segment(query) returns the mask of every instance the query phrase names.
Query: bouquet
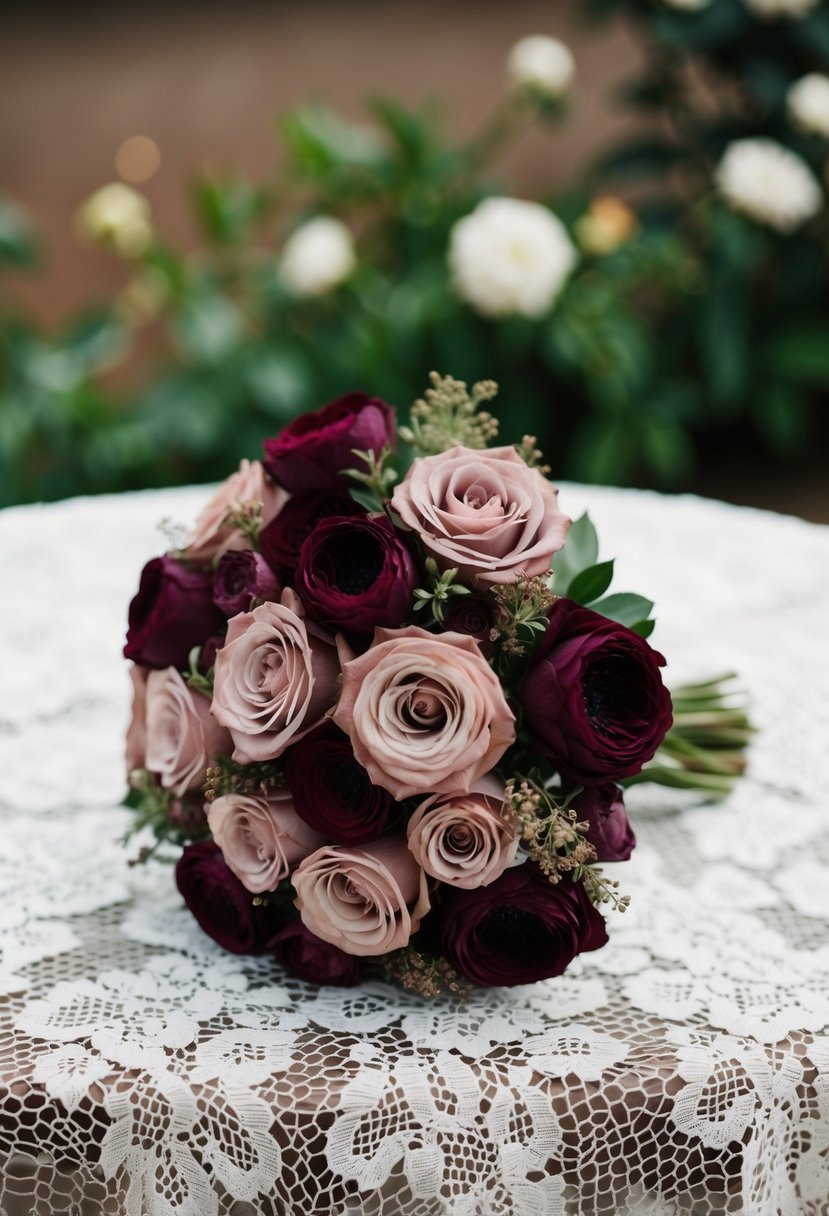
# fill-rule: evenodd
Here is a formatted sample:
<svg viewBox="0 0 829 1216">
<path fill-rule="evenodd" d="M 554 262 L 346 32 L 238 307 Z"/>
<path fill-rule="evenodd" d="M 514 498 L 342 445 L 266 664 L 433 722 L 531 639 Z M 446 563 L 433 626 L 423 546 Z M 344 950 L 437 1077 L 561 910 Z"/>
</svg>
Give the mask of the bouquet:
<svg viewBox="0 0 829 1216">
<path fill-rule="evenodd" d="M 270 953 L 292 974 L 315 983 L 349 985 L 378 974 L 426 995 L 478 986 L 525 984 L 561 974 L 577 954 L 599 948 L 608 940 L 600 905 L 627 903 L 599 865 L 627 860 L 635 844 L 621 785 L 647 778 L 724 793 L 740 770 L 749 727 L 742 710 L 728 706 L 718 681 L 685 689 L 672 700 L 661 675 L 666 660 L 649 644 L 652 602 L 639 595 L 609 593 L 614 563 L 598 561 L 598 538 L 587 515 L 571 525 L 531 436 L 514 446 L 492 446 L 498 423 L 483 407 L 497 391 L 490 381 L 472 386 L 433 374 L 431 387 L 399 430 L 389 405 L 356 392 L 297 419 L 264 444 L 263 460 L 243 463 L 205 506 L 192 532 L 145 566 L 130 610 L 126 648 L 135 696 L 126 757 L 137 825 L 154 829 L 156 845 L 175 846 L 177 887 L 202 929 L 230 951 Z M 404 449 L 414 455 L 404 476 L 398 472 Z"/>
</svg>

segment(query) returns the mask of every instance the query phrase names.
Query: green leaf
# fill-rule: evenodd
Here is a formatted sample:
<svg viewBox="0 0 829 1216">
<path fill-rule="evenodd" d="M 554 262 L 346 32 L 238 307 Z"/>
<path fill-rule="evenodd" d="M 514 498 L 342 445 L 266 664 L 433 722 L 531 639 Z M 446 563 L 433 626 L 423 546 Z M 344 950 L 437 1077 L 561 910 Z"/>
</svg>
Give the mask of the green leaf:
<svg viewBox="0 0 829 1216">
<path fill-rule="evenodd" d="M 211 364 L 219 363 L 227 357 L 240 340 L 242 333 L 242 318 L 236 306 L 224 296 L 214 291 L 209 291 L 186 300 L 175 322 L 176 336 L 185 353 L 196 361 Z"/>
<path fill-rule="evenodd" d="M 555 564 L 553 586 L 556 594 L 564 595 L 573 579 L 583 570 L 595 565 L 598 555 L 598 535 L 589 515 L 586 513 L 573 523 L 569 530 L 565 546 L 555 557 Z"/>
<path fill-rule="evenodd" d="M 655 621 L 652 619 L 648 620 L 643 620 L 635 623 L 630 626 L 631 630 L 644 638 L 648 638 L 653 632 L 655 625 Z"/>
<path fill-rule="evenodd" d="M 590 604 L 604 593 L 610 585 L 613 577 L 614 562 L 612 559 L 593 566 L 576 575 L 570 584 L 567 593 L 570 598 L 583 605 Z"/>
<path fill-rule="evenodd" d="M 38 242 L 28 217 L 22 209 L 4 197 L 0 197 L 0 264 L 20 268 L 29 268 L 37 262 L 39 254 Z"/>
<path fill-rule="evenodd" d="M 381 509 L 376 495 L 368 491 L 353 487 L 349 487 L 349 493 L 352 499 L 371 513 L 376 513 Z"/>
<path fill-rule="evenodd" d="M 239 242 L 250 227 L 261 215 L 264 201 L 261 191 L 240 177 L 224 181 L 206 179 L 198 183 L 193 191 L 196 211 L 205 234 L 218 245 L 229 246 Z"/>
<path fill-rule="evenodd" d="M 778 377 L 800 384 L 821 387 L 829 385 L 829 324 L 817 324 L 787 330 L 770 340 L 767 357 Z"/>
<path fill-rule="evenodd" d="M 590 603 L 591 609 L 619 623 L 631 627 L 646 620 L 654 606 L 653 602 L 642 596 L 632 593 L 616 593 Z"/>
</svg>

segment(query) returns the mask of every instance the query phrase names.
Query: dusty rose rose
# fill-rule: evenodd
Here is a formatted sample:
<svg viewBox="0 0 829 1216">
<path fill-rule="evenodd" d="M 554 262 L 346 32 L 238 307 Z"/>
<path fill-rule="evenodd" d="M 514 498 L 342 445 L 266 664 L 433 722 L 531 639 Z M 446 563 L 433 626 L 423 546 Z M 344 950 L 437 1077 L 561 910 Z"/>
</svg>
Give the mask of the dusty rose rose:
<svg viewBox="0 0 829 1216">
<path fill-rule="evenodd" d="M 213 718 L 207 698 L 190 688 L 175 668 L 149 672 L 146 690 L 146 768 L 159 775 L 162 785 L 180 795 L 203 784 L 207 767 L 218 754 L 228 752 L 230 745 L 230 734 Z"/>
<path fill-rule="evenodd" d="M 130 668 L 129 673 L 133 689 L 133 695 L 131 719 L 127 731 L 125 753 L 127 777 L 136 769 L 146 768 L 146 685 L 150 669 L 133 663 Z"/>
<path fill-rule="evenodd" d="M 235 745 L 234 760 L 245 763 L 277 758 L 288 746 L 316 724 L 335 700 L 339 667 L 335 648 L 318 636 L 309 636 L 299 599 L 290 589 L 284 591 L 280 603 L 269 602 L 230 620 L 225 644 L 216 654 L 212 710 L 217 720 L 229 729 Z"/>
<path fill-rule="evenodd" d="M 231 475 L 220 487 L 198 516 L 193 532 L 184 548 L 184 556 L 190 561 L 197 563 L 213 562 L 231 549 L 251 549 L 251 541 L 240 529 L 224 524 L 229 512 L 238 506 L 257 502 L 262 504 L 262 521 L 263 527 L 274 518 L 288 499 L 286 491 L 268 478 L 261 462 L 243 459 L 237 472 Z"/>
<path fill-rule="evenodd" d="M 407 827 L 409 849 L 427 874 L 443 883 L 457 887 L 471 889 L 488 885 L 514 862 L 519 842 L 514 827 L 502 814 L 504 795 L 503 785 L 490 775 L 476 783 L 469 793 L 430 797 L 417 808 Z"/>
<path fill-rule="evenodd" d="M 360 847 L 326 846 L 305 859 L 294 873 L 293 880 L 302 921 L 313 934 L 353 956 L 376 956 L 404 947 L 430 907 L 425 875 L 412 857 L 402 837 L 386 837 Z"/>
<path fill-rule="evenodd" d="M 462 578 L 483 586 L 515 582 L 521 575 L 534 576 L 548 573 L 553 554 L 563 546 L 571 520 L 560 511 L 557 502 L 558 492 L 537 469 L 530 468 L 512 446 L 479 451 L 458 446 L 441 454 L 415 460 L 405 480 L 394 491 L 391 504 L 406 525 L 418 534 L 425 548 L 443 568 L 457 567 Z"/>
<path fill-rule="evenodd" d="M 215 800 L 208 807 L 208 822 L 214 840 L 221 850 L 227 864 L 249 892 L 257 894 L 275 889 L 296 864 L 321 845 L 323 838 L 311 830 L 296 813 L 290 793 L 285 790 L 272 792 L 269 797 L 237 794 L 226 795 Z"/>
<path fill-rule="evenodd" d="M 500 684 L 472 637 L 454 633 L 432 634 L 414 625 L 398 630 L 377 629 L 372 646 L 362 655 L 344 664 L 342 692 L 333 717 L 338 726 L 350 736 L 355 756 L 374 784 L 389 790 L 397 800 L 421 793 L 467 792 L 478 778 L 491 770 L 515 739 L 515 723 Z"/>
</svg>

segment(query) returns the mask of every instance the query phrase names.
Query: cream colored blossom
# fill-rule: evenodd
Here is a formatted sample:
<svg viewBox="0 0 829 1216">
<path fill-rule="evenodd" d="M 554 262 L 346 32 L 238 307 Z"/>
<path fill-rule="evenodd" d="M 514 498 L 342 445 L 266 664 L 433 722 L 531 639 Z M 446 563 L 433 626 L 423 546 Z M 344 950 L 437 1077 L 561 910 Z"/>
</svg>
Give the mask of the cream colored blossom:
<svg viewBox="0 0 829 1216">
<path fill-rule="evenodd" d="M 743 0 L 746 6 L 752 14 L 764 20 L 772 20 L 783 17 L 801 19 L 810 13 L 818 4 L 820 0 Z"/>
<path fill-rule="evenodd" d="M 513 84 L 550 98 L 558 98 L 568 91 L 575 73 L 575 61 L 569 48 L 559 40 L 545 35 L 532 35 L 520 39 L 511 49 L 507 63 L 507 70 Z"/>
<path fill-rule="evenodd" d="M 782 233 L 791 233 L 819 212 L 823 202 L 823 196 L 818 182 L 805 162 L 791 150 L 768 138 L 737 140 L 728 146 L 716 170 L 715 181 L 720 192 L 734 209 Z"/>
<path fill-rule="evenodd" d="M 150 217 L 150 207 L 146 198 L 131 187 L 121 182 L 113 182 L 98 189 L 79 208 L 76 219 L 79 230 L 88 240 L 114 249 L 119 255 L 130 258 L 140 256 L 151 243 L 153 232 Z"/>
<path fill-rule="evenodd" d="M 793 122 L 804 131 L 824 137 L 829 139 L 829 76 L 818 73 L 811 73 L 804 76 L 794 83 L 789 90 L 787 98 L 788 110 Z"/>
<path fill-rule="evenodd" d="M 324 294 L 346 279 L 354 269 L 356 260 L 352 235 L 346 225 L 333 217 L 319 216 L 308 221 L 295 230 L 285 243 L 279 263 L 279 275 L 284 285 L 296 296 L 314 296 Z"/>
</svg>

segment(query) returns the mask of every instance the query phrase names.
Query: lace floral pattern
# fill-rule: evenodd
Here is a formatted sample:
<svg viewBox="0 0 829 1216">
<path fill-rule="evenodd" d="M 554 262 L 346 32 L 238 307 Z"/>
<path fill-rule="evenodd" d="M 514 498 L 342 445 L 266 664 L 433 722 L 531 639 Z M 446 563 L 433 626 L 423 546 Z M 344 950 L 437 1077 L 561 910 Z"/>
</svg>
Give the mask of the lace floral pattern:
<svg viewBox="0 0 829 1216">
<path fill-rule="evenodd" d="M 130 869 L 123 836 L 121 748 L 129 694 L 119 651 L 125 609 L 140 562 L 164 546 L 154 527 L 162 517 L 191 520 L 206 495 L 197 489 L 10 510 L 1 515 L 4 696 L 0 712 L 0 891 L 0 1151 L 2 1216 L 113 1212 L 133 1216 L 624 1216 L 742 1213 L 746 1216 L 826 1216 L 829 1206 L 829 830 L 826 817 L 829 763 L 819 721 L 829 699 L 829 666 L 815 660 L 829 602 L 829 529 L 687 498 L 568 487 L 561 500 L 572 515 L 588 506 L 623 583 L 644 588 L 658 601 L 657 645 L 672 657 L 673 679 L 701 675 L 696 637 L 705 630 L 705 664 L 739 669 L 760 729 L 748 777 L 724 807 L 706 807 L 683 795 L 642 788 L 628 798 L 640 845 L 622 876 L 632 907 L 611 919 L 609 947 L 580 959 L 564 977 L 535 987 L 478 993 L 467 1001 L 426 1002 L 377 983 L 354 990 L 314 989 L 285 977 L 271 960 L 226 955 L 205 938 L 182 906 L 165 865 Z M 54 619 L 54 586 L 61 587 L 61 620 Z"/>
</svg>

